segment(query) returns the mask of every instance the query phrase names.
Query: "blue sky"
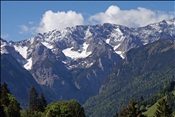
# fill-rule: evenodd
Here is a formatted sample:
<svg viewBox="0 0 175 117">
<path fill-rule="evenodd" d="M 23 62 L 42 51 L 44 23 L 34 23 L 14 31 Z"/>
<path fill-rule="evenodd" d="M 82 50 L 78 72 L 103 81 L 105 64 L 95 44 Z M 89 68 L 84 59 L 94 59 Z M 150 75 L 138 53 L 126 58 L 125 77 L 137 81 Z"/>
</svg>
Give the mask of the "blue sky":
<svg viewBox="0 0 175 117">
<path fill-rule="evenodd" d="M 111 23 L 119 24 L 121 25 L 125 25 L 129 27 L 137 27 L 160 21 L 163 19 L 170 19 L 175 16 L 173 15 L 174 9 L 175 4 L 174 1 L 159 1 L 155 2 L 151 1 L 143 1 L 145 2 L 138 1 L 134 1 L 130 2 L 122 1 L 81 1 L 65 2 L 61 1 L 57 2 L 51 1 L 53 2 L 43 1 L 13 1 L 15 2 L 9 1 L 1 1 L 1 37 L 9 41 L 17 41 L 26 39 L 34 36 L 38 32 L 47 32 L 56 28 L 61 30 L 68 26 L 71 26 L 87 24 L 91 25 L 94 24 L 101 24 L 106 22 Z"/>
</svg>

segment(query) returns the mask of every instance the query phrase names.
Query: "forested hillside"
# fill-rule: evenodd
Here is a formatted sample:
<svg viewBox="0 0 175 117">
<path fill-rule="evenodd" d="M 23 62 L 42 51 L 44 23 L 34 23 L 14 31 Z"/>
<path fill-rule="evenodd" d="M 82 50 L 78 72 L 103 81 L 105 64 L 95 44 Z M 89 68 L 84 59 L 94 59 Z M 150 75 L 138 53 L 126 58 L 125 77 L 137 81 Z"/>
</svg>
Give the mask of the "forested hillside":
<svg viewBox="0 0 175 117">
<path fill-rule="evenodd" d="M 175 50 L 174 41 L 168 40 L 160 40 L 155 42 L 138 48 L 132 49 L 127 53 L 126 58 L 121 63 L 117 65 L 108 77 L 106 81 L 103 84 L 100 91 L 100 94 L 96 96 L 89 99 L 84 105 L 87 115 L 87 116 L 94 117 L 102 117 L 111 116 L 116 113 L 116 109 L 120 110 L 122 106 L 124 106 L 128 103 L 131 98 L 139 99 L 141 97 L 145 98 L 145 99 L 150 97 L 157 93 L 159 90 L 169 82 L 173 80 L 175 80 L 175 58 L 174 60 Z"/>
</svg>

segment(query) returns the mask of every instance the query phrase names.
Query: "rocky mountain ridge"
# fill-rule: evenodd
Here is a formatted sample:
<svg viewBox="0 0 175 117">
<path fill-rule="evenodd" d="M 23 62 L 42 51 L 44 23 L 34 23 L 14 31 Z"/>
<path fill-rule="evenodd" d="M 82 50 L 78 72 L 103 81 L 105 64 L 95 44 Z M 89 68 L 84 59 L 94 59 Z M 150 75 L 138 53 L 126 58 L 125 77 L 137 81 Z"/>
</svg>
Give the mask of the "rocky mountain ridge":
<svg viewBox="0 0 175 117">
<path fill-rule="evenodd" d="M 125 58 L 126 52 L 132 48 L 134 48 L 148 44 L 160 39 L 168 39 L 175 40 L 174 26 L 175 28 L 175 19 L 171 19 L 173 20 L 164 21 L 143 27 L 135 28 L 129 28 L 124 26 L 106 23 L 102 25 L 92 25 L 69 27 L 62 30 L 54 30 L 47 33 L 42 34 L 38 33 L 35 37 L 24 40 L 17 42 L 8 42 L 2 39 L 1 40 L 1 54 L 7 53 L 13 56 L 24 68 L 30 72 L 36 81 L 50 98 L 54 101 L 60 99 L 70 99 L 74 98 L 78 100 L 83 103 L 91 96 L 98 94 L 101 86 L 105 79 L 108 75 L 113 67 L 123 59 Z"/>
</svg>

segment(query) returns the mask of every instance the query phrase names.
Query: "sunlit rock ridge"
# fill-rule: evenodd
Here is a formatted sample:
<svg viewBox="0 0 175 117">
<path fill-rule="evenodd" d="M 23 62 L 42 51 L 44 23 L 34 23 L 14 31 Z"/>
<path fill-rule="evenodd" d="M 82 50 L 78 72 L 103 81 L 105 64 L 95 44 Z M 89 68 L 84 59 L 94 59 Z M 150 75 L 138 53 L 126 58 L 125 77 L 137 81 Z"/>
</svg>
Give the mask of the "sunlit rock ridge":
<svg viewBox="0 0 175 117">
<path fill-rule="evenodd" d="M 16 42 L 12 41 L 8 42 L 2 39 L 1 40 L 1 55 L 8 54 L 15 58 L 19 63 L 22 67 L 29 71 L 35 80 L 39 85 L 47 96 L 49 96 L 51 100 L 55 101 L 61 99 L 70 99 L 74 98 L 78 100 L 83 103 L 91 96 L 98 94 L 101 86 L 105 79 L 108 75 L 113 67 L 125 57 L 126 52 L 132 48 L 136 48 L 153 42 L 160 39 L 168 39 L 175 40 L 175 19 L 171 20 L 163 21 L 145 26 L 144 27 L 132 28 L 115 24 L 105 23 L 101 25 L 80 25 L 73 27 L 68 27 L 63 30 L 54 30 L 49 32 L 43 33 L 39 33 L 35 36 L 31 38 L 24 40 Z"/>
</svg>

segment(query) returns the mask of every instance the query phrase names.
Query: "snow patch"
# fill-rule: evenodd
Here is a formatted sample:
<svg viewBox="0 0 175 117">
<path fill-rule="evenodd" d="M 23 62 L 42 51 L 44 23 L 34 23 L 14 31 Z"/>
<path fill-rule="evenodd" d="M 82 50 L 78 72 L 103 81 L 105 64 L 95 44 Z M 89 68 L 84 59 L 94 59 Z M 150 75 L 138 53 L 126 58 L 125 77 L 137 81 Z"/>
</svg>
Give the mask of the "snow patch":
<svg viewBox="0 0 175 117">
<path fill-rule="evenodd" d="M 119 45 L 114 46 L 114 50 L 115 50 L 122 44 L 117 44 Z"/>
<path fill-rule="evenodd" d="M 53 45 L 49 44 L 51 43 L 45 42 L 41 42 L 43 45 L 49 49 L 53 49 Z"/>
<path fill-rule="evenodd" d="M 92 66 L 93 65 L 93 61 L 92 63 L 86 65 L 86 68 L 88 68 Z"/>
<path fill-rule="evenodd" d="M 119 28 L 116 28 L 115 31 L 119 33 L 117 34 L 123 35 L 123 34 Z"/>
<path fill-rule="evenodd" d="M 14 47 L 16 51 L 18 51 L 26 60 L 27 56 L 27 51 L 28 47 L 27 46 L 21 47 L 23 46 L 17 46 L 15 45 Z"/>
<path fill-rule="evenodd" d="M 5 47 L 6 45 L 7 47 L 7 43 L 2 41 L 1 39 L 1 50 L 0 48 L 1 54 L 8 54 L 8 52 Z"/>
<path fill-rule="evenodd" d="M 121 55 L 119 56 L 123 59 L 126 57 L 123 56 L 124 52 L 120 51 L 114 51 L 119 55 Z"/>
<path fill-rule="evenodd" d="M 106 39 L 106 43 L 109 44 L 110 40 L 110 38 L 108 39 Z"/>
<path fill-rule="evenodd" d="M 85 40 L 86 38 L 87 40 L 87 38 L 92 36 L 92 32 L 91 34 L 89 27 L 86 32 Z"/>
<path fill-rule="evenodd" d="M 5 48 L 1 46 L 1 54 L 8 54 L 8 52 Z"/>
<path fill-rule="evenodd" d="M 124 35 L 119 28 L 114 29 L 112 32 L 111 32 L 109 40 L 110 39 L 111 39 L 115 42 L 119 42 L 123 40 L 125 38 Z M 108 41 L 109 41 L 107 38 L 106 43 L 110 44 L 109 43 Z"/>
<path fill-rule="evenodd" d="M 170 20 L 172 21 L 168 20 L 170 21 L 166 21 L 168 25 L 175 25 L 175 20 Z"/>
<path fill-rule="evenodd" d="M 7 44 L 7 43 L 1 40 L 1 47 L 4 46 L 8 45 Z"/>
<path fill-rule="evenodd" d="M 89 44 L 84 43 L 81 49 L 82 50 L 75 51 L 71 50 L 73 49 L 73 47 L 65 49 L 62 51 L 65 55 L 66 56 L 72 59 L 84 58 L 88 57 L 91 53 L 92 52 L 87 52 L 87 47 L 88 49 Z"/>
<path fill-rule="evenodd" d="M 147 45 L 149 43 L 147 42 L 143 42 L 143 45 Z"/>
<path fill-rule="evenodd" d="M 5 45 L 1 45 L 1 50 L 0 48 L 1 54 L 8 54 L 8 52 L 5 48 Z"/>
<path fill-rule="evenodd" d="M 30 38 L 30 44 L 33 44 L 35 40 L 35 38 Z"/>
<path fill-rule="evenodd" d="M 28 59 L 26 64 L 24 66 L 25 69 L 30 70 L 32 69 L 32 58 Z"/>
</svg>

